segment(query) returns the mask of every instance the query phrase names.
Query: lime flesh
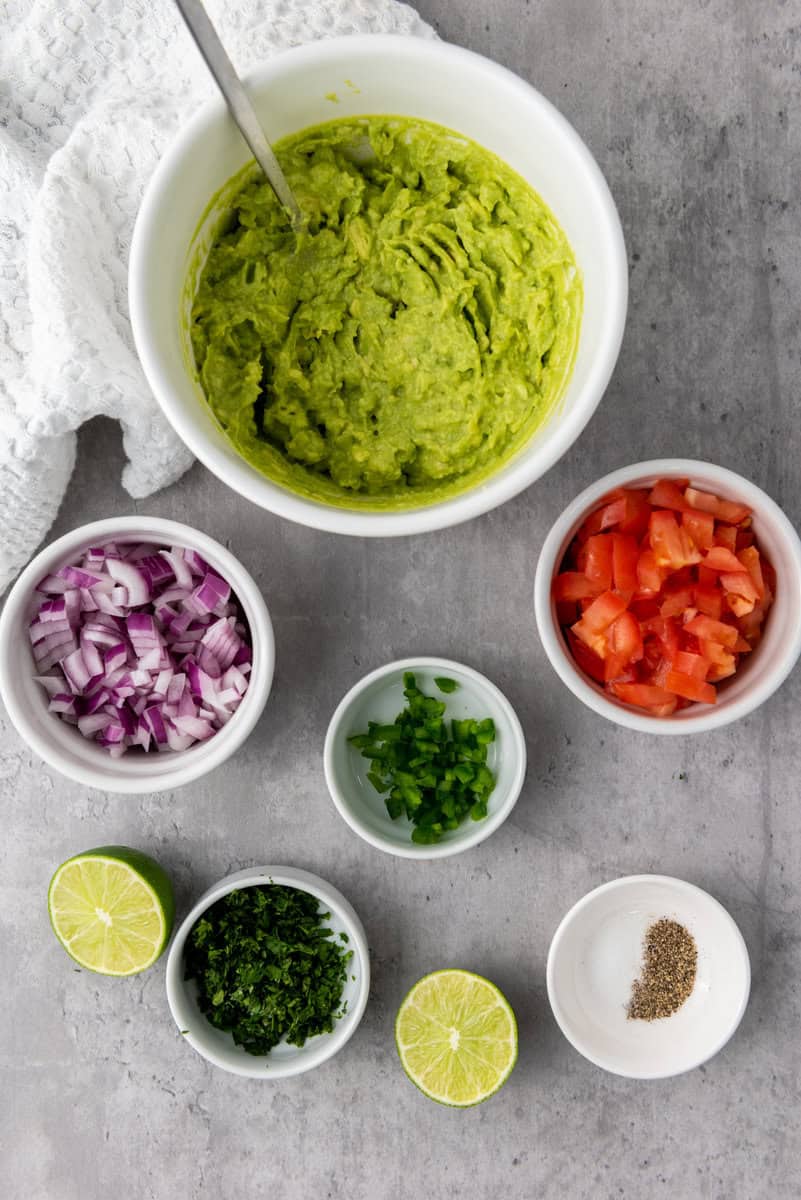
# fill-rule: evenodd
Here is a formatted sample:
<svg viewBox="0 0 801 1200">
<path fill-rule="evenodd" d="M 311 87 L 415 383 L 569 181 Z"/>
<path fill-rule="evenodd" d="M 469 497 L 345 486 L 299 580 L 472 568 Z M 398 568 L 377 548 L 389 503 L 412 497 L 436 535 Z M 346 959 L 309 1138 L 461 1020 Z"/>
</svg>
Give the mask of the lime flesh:
<svg viewBox="0 0 801 1200">
<path fill-rule="evenodd" d="M 482 977 L 464 970 L 450 969 L 432 973 L 419 980 L 406 996 L 397 1015 L 395 1027 L 396 1043 L 402 1066 L 413 1083 L 431 1099 L 446 1105 L 468 1107 L 484 1101 L 503 1085 L 515 1065 L 518 1045 L 517 1026 L 513 1010 L 497 987 Z"/>
<path fill-rule="evenodd" d="M 107 846 L 84 852 L 64 862 L 53 875 L 48 892 L 48 909 L 53 930 L 64 949 L 82 967 L 101 974 L 123 976 L 139 973 L 153 964 L 164 950 L 172 928 L 175 908 L 172 887 L 168 876 L 153 859 L 139 851 L 123 846 Z"/>
</svg>

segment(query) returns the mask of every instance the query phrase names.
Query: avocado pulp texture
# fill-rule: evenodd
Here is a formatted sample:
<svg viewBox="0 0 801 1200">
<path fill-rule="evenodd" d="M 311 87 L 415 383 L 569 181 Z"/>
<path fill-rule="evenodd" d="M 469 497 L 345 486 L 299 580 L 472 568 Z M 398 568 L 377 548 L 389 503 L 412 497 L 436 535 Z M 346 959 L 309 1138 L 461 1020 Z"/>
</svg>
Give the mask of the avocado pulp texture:
<svg viewBox="0 0 801 1200">
<path fill-rule="evenodd" d="M 198 374 L 213 414 L 238 452 L 266 476 L 299 493 L 333 504 L 380 509 L 415 507 L 464 490 L 493 472 L 522 446 L 557 403 L 572 370 L 581 318 L 581 281 L 568 241 L 546 204 L 509 166 L 478 145 L 437 125 L 405 118 L 380 117 L 333 121 L 279 141 L 275 150 L 308 223 L 296 234 L 268 185 L 249 168 L 238 191 L 225 186 L 226 213 L 202 270 L 192 308 L 192 345 Z"/>
</svg>

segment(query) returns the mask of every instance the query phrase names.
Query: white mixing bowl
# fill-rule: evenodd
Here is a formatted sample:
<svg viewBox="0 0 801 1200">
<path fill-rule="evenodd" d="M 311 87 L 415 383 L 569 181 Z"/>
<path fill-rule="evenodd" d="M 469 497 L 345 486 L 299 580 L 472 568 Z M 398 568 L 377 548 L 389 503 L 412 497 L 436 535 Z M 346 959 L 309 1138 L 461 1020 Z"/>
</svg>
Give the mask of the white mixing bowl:
<svg viewBox="0 0 801 1200">
<path fill-rule="evenodd" d="M 214 194 L 248 161 L 249 153 L 221 99 L 211 100 L 179 134 L 151 179 L 137 221 L 130 258 L 129 298 L 135 341 L 147 378 L 167 418 L 191 450 L 220 479 L 253 502 L 281 516 L 319 529 L 361 536 L 405 535 L 452 525 L 481 514 L 513 497 L 548 470 L 578 437 L 602 397 L 618 355 L 626 315 L 627 265 L 622 230 L 612 197 L 597 164 L 573 128 L 545 98 L 512 72 L 478 55 L 442 42 L 378 34 L 319 41 L 284 53 L 247 77 L 249 91 L 271 141 L 334 118 L 381 114 L 416 117 L 454 129 L 498 155 L 528 181 L 550 207 L 569 239 L 583 279 L 584 307 L 574 372 L 559 403 L 522 449 L 494 475 L 463 493 L 419 509 L 390 512 L 335 507 L 298 495 L 265 477 L 238 455 L 214 419 L 195 375 L 190 341 L 186 284 L 189 265 L 210 243 L 217 216 L 207 210 Z"/>
</svg>

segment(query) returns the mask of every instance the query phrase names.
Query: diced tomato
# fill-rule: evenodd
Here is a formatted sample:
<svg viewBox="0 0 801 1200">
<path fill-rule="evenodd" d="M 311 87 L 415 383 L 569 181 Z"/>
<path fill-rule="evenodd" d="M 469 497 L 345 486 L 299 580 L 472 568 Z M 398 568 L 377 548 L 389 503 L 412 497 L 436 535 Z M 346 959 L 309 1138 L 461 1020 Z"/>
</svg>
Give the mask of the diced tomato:
<svg viewBox="0 0 801 1200">
<path fill-rule="evenodd" d="M 735 573 L 742 570 L 742 565 L 732 551 L 722 546 L 715 546 L 707 552 L 703 560 L 703 566 L 715 572 Z"/>
<path fill-rule="evenodd" d="M 639 554 L 639 550 L 635 536 L 628 534 L 616 533 L 612 535 L 613 553 L 612 567 L 614 588 L 622 594 L 633 594 L 638 588 L 637 561 Z"/>
<path fill-rule="evenodd" d="M 734 626 L 713 619 L 705 615 L 699 614 L 684 626 L 686 630 L 702 639 L 716 642 L 730 649 L 736 644 L 738 632 Z"/>
<path fill-rule="evenodd" d="M 674 669 L 678 672 L 702 680 L 706 679 L 710 664 L 703 656 L 686 651 L 678 651 L 674 660 Z"/>
<path fill-rule="evenodd" d="M 748 507 L 690 487 L 688 480 L 658 480 L 650 490 L 621 488 L 609 493 L 584 522 L 565 553 L 561 570 L 552 582 L 554 608 L 578 667 L 609 693 L 655 716 L 668 716 L 694 702 L 715 703 L 715 684 L 737 672 L 740 656 L 756 647 L 776 589 L 775 571 L 755 543 Z"/>
<path fill-rule="evenodd" d="M 631 612 L 625 611 L 610 626 L 608 634 L 608 643 L 611 650 L 614 654 L 624 655 L 626 662 L 637 662 L 643 657 L 643 641 L 639 623 Z"/>
<path fill-rule="evenodd" d="M 679 526 L 672 512 L 659 510 L 652 512 L 649 525 L 649 540 L 658 566 L 665 566 L 675 569 L 680 569 L 690 564 L 700 562 L 702 557 L 686 530 Z"/>
<path fill-rule="evenodd" d="M 758 590 L 750 574 L 746 571 L 732 573 L 721 573 L 720 582 L 725 592 L 736 594 L 754 602 L 760 598 Z"/>
<path fill-rule="evenodd" d="M 660 615 L 664 617 L 680 616 L 693 603 L 694 589 L 689 585 L 676 587 L 672 586 L 672 579 L 665 584 L 662 593 L 664 597 L 660 606 Z"/>
<path fill-rule="evenodd" d="M 718 522 L 715 527 L 715 544 L 725 548 L 734 554 L 737 546 L 737 537 L 738 531 L 736 527 Z"/>
<path fill-rule="evenodd" d="M 717 620 L 721 618 L 723 611 L 723 599 L 720 589 L 716 587 L 699 583 L 694 590 L 694 604 L 700 612 Z"/>
<path fill-rule="evenodd" d="M 606 529 L 615 526 L 625 519 L 627 510 L 627 501 L 625 495 L 621 488 L 618 494 L 612 493 L 609 498 L 584 521 L 577 535 L 582 542 Z"/>
<path fill-rule="evenodd" d="M 654 507 L 671 509 L 682 512 L 692 511 L 692 507 L 685 497 L 680 483 L 684 481 L 658 480 L 651 490 L 649 500 Z"/>
<path fill-rule="evenodd" d="M 606 656 L 606 639 L 604 635 L 607 629 L 626 608 L 626 602 L 612 591 L 606 591 L 589 605 L 578 622 L 572 626 L 573 632 L 601 658 Z"/>
<path fill-rule="evenodd" d="M 682 514 L 681 523 L 697 547 L 701 549 L 710 549 L 714 543 L 714 535 L 715 521 L 711 514 L 700 513 L 692 510 L 684 510 Z"/>
<path fill-rule="evenodd" d="M 600 683 L 604 683 L 605 664 L 603 660 L 597 655 L 568 629 L 566 632 L 568 641 L 573 657 L 580 668 L 593 679 Z"/>
<path fill-rule="evenodd" d="M 674 697 L 664 689 L 656 686 L 644 684 L 614 683 L 610 685 L 610 690 L 626 703 L 648 709 L 658 706 L 670 706 Z"/>
<path fill-rule="evenodd" d="M 669 569 L 658 564 L 653 550 L 649 548 L 642 551 L 637 563 L 637 575 L 640 592 L 649 595 L 654 595 L 659 592 L 665 579 L 669 573 Z"/>
<path fill-rule="evenodd" d="M 730 665 L 726 667 L 720 666 L 714 666 L 709 669 L 708 682 L 713 683 L 722 681 L 722 680 L 735 674 L 737 669 L 735 657 L 732 655 L 732 660 Z"/>
<path fill-rule="evenodd" d="M 609 683 L 614 681 L 627 682 L 636 682 L 636 673 L 634 667 L 630 665 L 624 653 L 609 653 L 604 662 L 604 682 Z"/>
<path fill-rule="evenodd" d="M 585 576 L 597 587 L 597 594 L 609 590 L 612 585 L 612 562 L 613 540 L 611 536 L 598 534 L 589 538 L 586 544 L 586 557 L 584 567 Z"/>
<path fill-rule="evenodd" d="M 643 489 L 625 489 L 627 509 L 625 518 L 619 525 L 617 530 L 621 533 L 641 538 L 647 529 L 651 510 L 647 491 Z"/>
<path fill-rule="evenodd" d="M 641 622 L 660 615 L 658 601 L 650 598 L 635 598 L 630 602 L 629 609 L 635 616 L 637 620 Z"/>
<path fill-rule="evenodd" d="M 605 589 L 600 587 L 582 572 L 574 572 L 564 571 L 554 578 L 553 595 L 557 602 L 562 600 L 576 602 L 582 599 L 599 595 Z"/>
<path fill-rule="evenodd" d="M 734 656 L 731 651 L 717 642 L 705 639 L 699 639 L 699 647 L 703 656 L 710 664 L 720 667 L 726 667 L 734 662 Z"/>
<path fill-rule="evenodd" d="M 735 593 L 726 593 L 724 600 L 726 607 L 738 618 L 743 617 L 751 613 L 755 606 L 755 602 Z"/>
<path fill-rule="evenodd" d="M 716 690 L 712 685 L 700 679 L 689 676 L 674 670 L 667 674 L 665 686 L 668 691 L 691 700 L 714 704 L 717 698 Z"/>
<path fill-rule="evenodd" d="M 735 525 L 743 521 L 749 516 L 751 511 L 748 506 L 721 499 L 714 494 L 706 493 L 688 486 L 684 494 L 687 502 L 694 508 L 704 512 L 710 513 L 719 520 Z"/>
<path fill-rule="evenodd" d="M 745 567 L 755 586 L 759 599 L 763 598 L 765 594 L 765 584 L 759 552 L 753 545 L 739 551 L 738 556 L 740 563 Z"/>
</svg>

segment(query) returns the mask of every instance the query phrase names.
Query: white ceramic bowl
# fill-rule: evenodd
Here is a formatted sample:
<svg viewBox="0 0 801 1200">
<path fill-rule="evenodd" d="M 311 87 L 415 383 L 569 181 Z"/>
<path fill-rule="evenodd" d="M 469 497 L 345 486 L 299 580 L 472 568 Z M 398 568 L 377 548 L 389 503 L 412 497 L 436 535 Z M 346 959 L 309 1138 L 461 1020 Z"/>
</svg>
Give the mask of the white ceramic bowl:
<svg viewBox="0 0 801 1200">
<path fill-rule="evenodd" d="M 167 959 L 166 987 L 169 1006 L 176 1024 L 187 1042 L 208 1061 L 234 1074 L 262 1079 L 278 1079 L 300 1074 L 320 1065 L 339 1051 L 351 1037 L 360 1023 L 369 996 L 370 976 L 369 953 L 363 926 L 356 913 L 341 893 L 319 877 L 302 870 L 280 866 L 263 866 L 249 868 L 231 875 L 207 890 L 194 906 L 174 935 Z M 347 1012 L 335 1022 L 333 1032 L 313 1036 L 301 1047 L 280 1043 L 267 1056 L 254 1056 L 235 1044 L 232 1035 L 212 1026 L 197 1005 L 197 988 L 195 980 L 184 980 L 184 949 L 187 938 L 196 922 L 211 905 L 229 892 L 251 886 L 268 886 L 274 884 L 296 888 L 315 896 L 320 904 L 320 911 L 331 913 L 326 923 L 338 937 L 341 932 L 348 936 L 347 948 L 353 951 L 343 992 Z"/>
<path fill-rule="evenodd" d="M 10 592 L 0 619 L 0 696 L 19 734 L 43 760 L 66 776 L 86 786 L 119 793 L 141 793 L 174 788 L 192 781 L 226 761 L 249 735 L 264 709 L 271 687 L 275 657 L 272 623 L 263 597 L 253 578 L 229 551 L 202 532 L 182 524 L 154 517 L 132 516 L 94 522 L 71 531 L 44 548 L 23 571 Z M 240 603 L 249 631 L 253 657 L 248 689 L 230 721 L 207 741 L 196 743 L 187 750 L 143 754 L 129 752 L 114 760 L 102 747 L 48 710 L 48 697 L 38 683 L 27 631 L 35 601 L 34 587 L 43 577 L 80 558 L 85 549 L 111 541 L 152 542 L 165 546 L 178 545 L 196 549 L 229 584 Z"/>
<path fill-rule="evenodd" d="M 599 714 L 629 729 L 658 734 L 696 733 L 718 728 L 755 710 L 777 690 L 792 669 L 801 653 L 801 543 L 795 530 L 778 505 L 756 485 L 728 469 L 703 462 L 683 459 L 663 459 L 634 464 L 609 474 L 584 490 L 568 507 L 550 530 L 538 559 L 534 586 L 534 610 L 540 638 L 553 668 L 574 695 Z M 753 509 L 753 529 L 758 543 L 777 573 L 776 599 L 766 619 L 764 635 L 754 652 L 746 656 L 737 674 L 719 685 L 716 705 L 692 704 L 668 718 L 653 717 L 610 696 L 577 666 L 561 631 L 551 595 L 551 583 L 574 536 L 586 515 L 597 507 L 604 496 L 616 487 L 648 487 L 660 478 L 690 478 L 692 485 L 725 498 L 743 502 Z"/>
<path fill-rule="evenodd" d="M 182 131 L 164 156 L 148 187 L 137 220 L 130 257 L 129 302 L 136 344 L 146 376 L 167 418 L 190 449 L 220 479 L 253 502 L 281 516 L 323 530 L 365 536 L 403 535 L 449 526 L 483 513 L 514 496 L 548 470 L 577 438 L 600 401 L 616 361 L 624 327 L 628 288 L 625 246 L 615 205 L 599 168 L 576 132 L 548 101 L 512 72 L 478 55 L 440 41 L 377 35 L 323 40 L 283 53 L 248 77 L 249 92 L 271 140 L 329 120 L 367 114 L 398 114 L 432 121 L 458 131 L 499 155 L 536 189 L 555 214 L 568 237 L 583 277 L 585 305 L 574 371 L 560 403 L 523 449 L 495 475 L 463 494 L 423 508 L 383 513 L 335 507 L 301 497 L 264 477 L 237 454 L 213 418 L 194 372 L 185 289 L 189 261 L 207 253 L 216 214 L 206 212 L 213 195 L 248 161 L 248 153 L 220 98 L 210 101 Z M 335 91 L 339 104 L 325 98 Z"/>
<path fill-rule="evenodd" d="M 411 658 L 390 663 L 365 676 L 343 698 L 330 720 L 324 747 L 324 770 L 329 792 L 340 814 L 355 832 L 374 847 L 404 858 L 435 859 L 457 854 L 481 843 L 505 821 L 520 795 L 526 771 L 526 745 L 521 725 L 511 704 L 494 684 L 471 668 L 449 660 L 437 658 Z M 487 762 L 496 777 L 496 785 L 488 801 L 488 816 L 479 822 L 468 819 L 455 830 L 447 831 L 440 842 L 426 846 L 411 842 L 412 824 L 405 816 L 392 820 L 388 815 L 384 800 L 367 778 L 370 763 L 348 741 L 349 736 L 366 731 L 369 720 L 391 724 L 406 704 L 403 694 L 403 674 L 412 671 L 422 691 L 446 702 L 446 720 L 493 717 L 496 729 L 496 741 L 490 745 Z M 453 679 L 460 686 L 451 694 L 440 693 L 433 680 L 438 675 Z"/>
<path fill-rule="evenodd" d="M 750 967 L 747 949 L 737 925 L 716 899 L 692 884 L 668 876 L 642 875 L 620 878 L 592 890 L 569 911 L 553 935 L 547 962 L 547 988 L 552 1011 L 566 1039 L 591 1062 L 612 1073 L 639 1079 L 664 1078 L 690 1070 L 714 1056 L 734 1034 L 746 1008 L 750 987 Z M 694 936 L 698 953 L 696 981 L 691 995 L 672 1016 L 651 1021 L 631 1020 L 626 1015 L 632 984 L 641 974 L 644 935 L 648 926 L 664 916 L 680 923 Z"/>
</svg>

